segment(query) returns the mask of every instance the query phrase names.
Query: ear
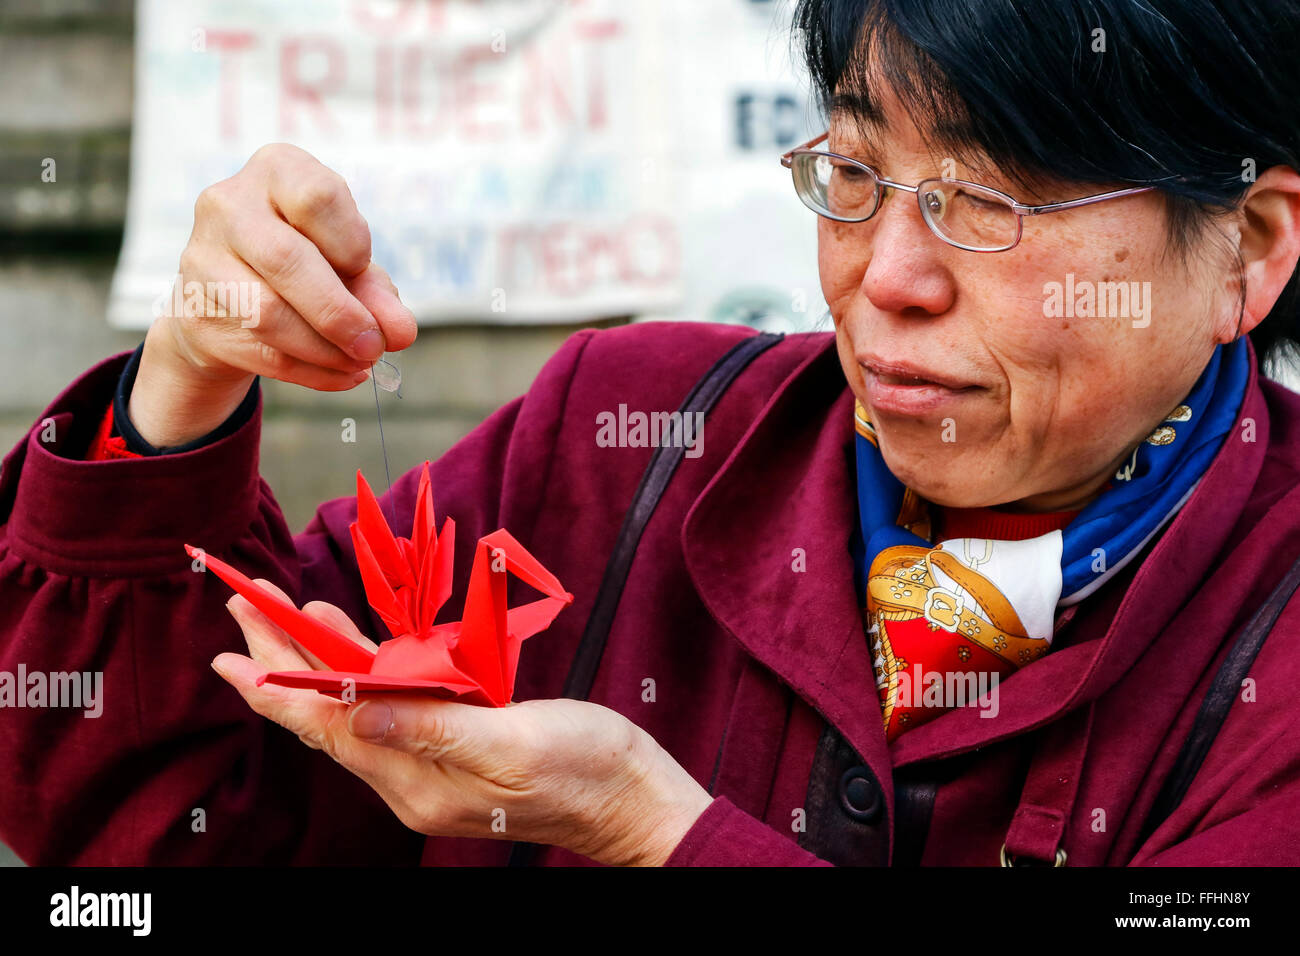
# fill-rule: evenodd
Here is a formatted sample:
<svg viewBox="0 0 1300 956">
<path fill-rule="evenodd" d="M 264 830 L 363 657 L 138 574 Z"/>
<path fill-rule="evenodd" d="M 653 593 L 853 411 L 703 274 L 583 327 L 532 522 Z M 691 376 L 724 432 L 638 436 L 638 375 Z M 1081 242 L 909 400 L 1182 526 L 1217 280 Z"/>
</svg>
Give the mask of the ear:
<svg viewBox="0 0 1300 956">
<path fill-rule="evenodd" d="M 1234 219 L 1230 234 L 1240 252 L 1245 267 L 1246 299 L 1239 327 L 1236 309 L 1222 317 L 1216 329 L 1216 341 L 1227 343 L 1252 330 L 1264 320 L 1295 272 L 1300 255 L 1300 174 L 1287 166 L 1275 166 L 1264 172 L 1247 193 Z"/>
</svg>

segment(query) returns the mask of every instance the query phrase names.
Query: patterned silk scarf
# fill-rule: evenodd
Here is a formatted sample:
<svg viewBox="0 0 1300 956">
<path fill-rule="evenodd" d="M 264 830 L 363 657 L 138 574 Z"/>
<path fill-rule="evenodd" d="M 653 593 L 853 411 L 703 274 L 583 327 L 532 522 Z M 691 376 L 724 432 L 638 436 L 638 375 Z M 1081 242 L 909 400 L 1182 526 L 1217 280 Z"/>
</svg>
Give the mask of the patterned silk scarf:
<svg viewBox="0 0 1300 956">
<path fill-rule="evenodd" d="M 858 500 L 861 538 L 853 542 L 860 594 L 865 598 L 865 621 L 888 741 L 957 705 L 990 707 L 999 681 L 1049 651 L 1058 609 L 1082 601 L 1133 559 L 1188 499 L 1236 421 L 1248 376 L 1250 359 L 1245 339 L 1218 348 L 1190 393 L 1138 447 L 1114 476 L 1109 488 L 1089 504 L 1064 529 L 1019 542 L 958 537 L 930 544 L 928 505 L 890 473 L 879 452 L 873 426 L 860 403 L 855 406 Z"/>
</svg>

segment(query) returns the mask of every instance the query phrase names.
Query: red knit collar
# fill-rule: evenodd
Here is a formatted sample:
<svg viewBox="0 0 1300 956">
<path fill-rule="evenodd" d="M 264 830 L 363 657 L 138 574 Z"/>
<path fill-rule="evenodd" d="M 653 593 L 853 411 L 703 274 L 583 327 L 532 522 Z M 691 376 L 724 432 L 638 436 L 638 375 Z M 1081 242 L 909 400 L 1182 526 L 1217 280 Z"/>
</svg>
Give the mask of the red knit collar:
<svg viewBox="0 0 1300 956">
<path fill-rule="evenodd" d="M 1041 513 L 1017 513 L 991 508 L 947 508 L 932 505 L 935 527 L 934 541 L 940 541 L 955 538 L 987 538 L 997 540 L 1024 540 L 1040 536 L 1054 530 L 1063 530 L 1080 511 L 1064 511 Z"/>
</svg>

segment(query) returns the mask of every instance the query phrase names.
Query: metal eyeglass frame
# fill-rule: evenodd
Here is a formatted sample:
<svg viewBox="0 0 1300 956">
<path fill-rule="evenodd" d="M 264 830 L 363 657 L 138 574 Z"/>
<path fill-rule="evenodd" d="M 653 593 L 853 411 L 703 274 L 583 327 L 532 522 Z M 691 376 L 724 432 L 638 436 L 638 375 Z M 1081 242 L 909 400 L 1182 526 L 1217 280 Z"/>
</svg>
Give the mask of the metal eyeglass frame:
<svg viewBox="0 0 1300 956">
<path fill-rule="evenodd" d="M 857 218 L 838 217 L 814 208 L 820 216 L 837 221 L 851 223 L 868 221 L 879 210 L 884 186 L 915 194 L 923 220 L 935 235 L 949 245 L 971 252 L 1002 252 L 1015 247 L 1023 235 L 1023 217 L 1060 211 L 1154 190 L 1156 186 L 1131 187 L 1070 200 L 1040 205 L 1029 205 L 1021 203 L 1002 191 L 974 182 L 943 177 L 931 177 L 911 186 L 887 180 L 869 165 L 842 154 L 810 148 L 829 138 L 829 130 L 812 140 L 783 154 L 780 161 L 784 167 L 793 169 L 793 156 L 800 154 L 825 155 L 846 162 L 869 173 L 876 182 L 875 203 L 868 216 Z M 1008 245 L 990 249 L 966 245 L 941 234 L 931 221 L 923 205 L 921 187 L 928 182 L 939 182 L 966 185 L 1003 198 L 1017 217 L 1015 239 Z"/>
</svg>

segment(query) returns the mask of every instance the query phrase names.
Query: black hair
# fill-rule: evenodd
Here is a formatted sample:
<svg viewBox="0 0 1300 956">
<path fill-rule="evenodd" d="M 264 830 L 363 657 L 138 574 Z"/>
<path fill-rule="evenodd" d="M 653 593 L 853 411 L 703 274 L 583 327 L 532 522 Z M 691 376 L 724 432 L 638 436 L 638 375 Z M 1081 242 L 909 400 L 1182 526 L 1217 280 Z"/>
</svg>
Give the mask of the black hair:
<svg viewBox="0 0 1300 956">
<path fill-rule="evenodd" d="M 1035 180 L 1158 185 L 1167 205 L 1170 246 L 1184 255 L 1203 226 L 1237 207 L 1258 173 L 1278 164 L 1300 170 L 1300 0 L 800 0 L 793 14 L 793 37 L 823 112 L 861 121 L 880 118 L 880 100 L 872 96 L 871 78 L 878 75 L 897 97 L 929 145 L 941 144 L 978 167 L 982 155 L 1011 180 L 1028 186 Z M 1271 368 L 1300 353 L 1300 274 L 1296 272 L 1264 321 L 1249 334 L 1260 362 Z"/>
</svg>

